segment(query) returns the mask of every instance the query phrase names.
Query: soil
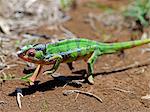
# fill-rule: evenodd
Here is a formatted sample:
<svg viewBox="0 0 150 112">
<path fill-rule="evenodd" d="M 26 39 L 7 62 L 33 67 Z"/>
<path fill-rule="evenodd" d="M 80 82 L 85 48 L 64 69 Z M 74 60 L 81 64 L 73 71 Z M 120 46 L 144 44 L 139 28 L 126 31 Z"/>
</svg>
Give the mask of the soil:
<svg viewBox="0 0 150 112">
<path fill-rule="evenodd" d="M 142 63 L 149 59 L 150 54 L 148 52 L 142 53 L 141 50 L 148 47 L 147 45 L 142 46 L 127 50 L 125 50 L 123 56 L 118 53 L 109 55 L 105 55 L 99 58 L 94 65 L 95 75 L 94 79 L 95 83 L 94 85 L 90 85 L 87 83 L 83 83 L 82 86 L 77 85 L 73 84 L 69 84 L 65 86 L 65 82 L 58 80 L 54 80 L 51 76 L 41 75 L 38 78 L 38 84 L 34 86 L 30 87 L 24 82 L 18 81 L 7 81 L 3 83 L 0 92 L 0 101 L 4 101 L 4 103 L 0 103 L 0 111 L 3 112 L 111 112 L 150 112 L 150 101 L 145 99 L 141 99 L 141 97 L 147 95 L 145 94 L 150 94 L 150 90 L 149 86 L 150 82 L 150 65 L 140 66 L 116 72 L 110 72 L 117 68 L 124 67 L 136 63 L 134 62 Z M 88 13 L 91 12 L 95 14 L 102 13 L 101 9 L 95 8 L 84 7 L 83 5 L 86 1 L 84 0 L 75 10 L 71 10 L 69 13 L 72 17 L 72 19 L 64 24 L 65 27 L 75 34 L 80 37 L 87 38 L 93 40 L 100 41 L 104 41 L 104 39 L 102 36 L 97 34 L 85 20 Z M 76 61 L 74 64 L 75 69 L 73 73 L 71 72 L 66 64 L 61 64 L 59 68 L 56 73 L 60 74 L 62 78 L 67 78 L 71 80 L 78 80 L 83 79 L 82 75 L 83 71 L 87 68 L 86 62 L 82 61 Z M 131 37 L 138 38 L 137 36 L 133 35 L 134 32 L 129 29 L 125 28 L 118 30 L 114 29 L 110 29 L 101 25 L 100 23 L 96 23 L 99 29 L 100 30 L 104 30 L 106 35 L 112 35 L 112 37 L 105 41 L 110 42 L 123 41 L 127 40 L 131 40 Z M 77 95 L 76 93 L 66 96 L 62 95 L 64 90 L 80 90 L 92 93 L 100 97 L 103 101 L 102 103 L 98 101 L 94 98 L 81 94 Z M 96 0 L 99 2 L 104 4 L 109 7 L 119 8 L 129 3 L 125 0 Z M 16 102 L 16 96 L 15 89 L 17 88 L 21 88 L 25 97 L 21 98 L 22 103 L 22 107 L 20 110 Z M 14 67 L 6 71 L 6 73 L 17 74 L 16 78 L 24 75 L 22 73 L 24 66 L 20 64 L 15 69 Z M 42 32 L 49 34 L 48 30 L 41 28 L 35 31 Z M 46 66 L 45 69 L 50 68 Z M 140 33 L 137 34 L 140 36 Z M 17 59 L 21 61 L 23 60 Z"/>
</svg>

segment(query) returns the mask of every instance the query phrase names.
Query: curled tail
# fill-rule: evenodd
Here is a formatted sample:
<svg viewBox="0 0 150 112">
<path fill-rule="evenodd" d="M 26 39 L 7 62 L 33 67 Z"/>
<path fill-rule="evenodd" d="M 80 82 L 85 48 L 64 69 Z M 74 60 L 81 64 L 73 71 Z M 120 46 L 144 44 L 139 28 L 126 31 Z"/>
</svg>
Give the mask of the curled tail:
<svg viewBox="0 0 150 112">
<path fill-rule="evenodd" d="M 101 44 L 99 45 L 104 47 L 102 48 L 101 46 L 100 48 L 101 50 L 101 47 L 103 50 L 103 53 L 112 53 L 126 49 L 133 48 L 134 47 L 141 46 L 141 45 L 150 43 L 150 39 L 145 39 L 143 40 L 138 40 L 126 42 L 111 43 L 101 45 L 103 43 L 99 43 Z"/>
</svg>

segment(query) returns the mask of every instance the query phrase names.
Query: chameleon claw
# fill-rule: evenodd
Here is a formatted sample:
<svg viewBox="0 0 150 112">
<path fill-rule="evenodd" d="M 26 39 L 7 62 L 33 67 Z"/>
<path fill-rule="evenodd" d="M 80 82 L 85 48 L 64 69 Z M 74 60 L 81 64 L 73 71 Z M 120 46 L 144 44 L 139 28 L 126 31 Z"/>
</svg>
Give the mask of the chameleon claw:
<svg viewBox="0 0 150 112">
<path fill-rule="evenodd" d="M 93 85 L 94 83 L 94 79 L 92 75 L 91 74 L 88 78 L 89 83 Z"/>
</svg>

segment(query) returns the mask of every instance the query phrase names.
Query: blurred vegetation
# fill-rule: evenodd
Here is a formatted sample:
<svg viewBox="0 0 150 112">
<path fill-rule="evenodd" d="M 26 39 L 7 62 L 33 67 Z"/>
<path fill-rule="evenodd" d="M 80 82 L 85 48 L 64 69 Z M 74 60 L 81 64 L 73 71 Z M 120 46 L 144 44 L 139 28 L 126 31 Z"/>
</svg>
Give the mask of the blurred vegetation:
<svg viewBox="0 0 150 112">
<path fill-rule="evenodd" d="M 144 27 L 148 26 L 149 25 L 150 13 L 150 0 L 135 0 L 133 4 L 130 4 L 128 8 L 124 13 L 124 14 L 126 17 L 130 17 L 134 18 L 137 23 L 139 23 Z"/>
<path fill-rule="evenodd" d="M 70 9 L 75 3 L 75 0 L 60 0 L 60 4 L 63 11 L 64 10 L 65 11 Z"/>
<path fill-rule="evenodd" d="M 7 80 L 12 80 L 16 77 L 15 76 L 11 74 L 7 74 L 3 73 L 3 74 L 0 78 L 0 83 L 1 83 Z"/>
<path fill-rule="evenodd" d="M 98 8 L 105 11 L 107 10 L 108 11 L 112 11 L 113 9 L 113 8 L 108 6 L 104 4 L 99 3 L 95 1 L 91 1 L 86 3 L 85 2 L 85 6 L 91 8 Z"/>
</svg>

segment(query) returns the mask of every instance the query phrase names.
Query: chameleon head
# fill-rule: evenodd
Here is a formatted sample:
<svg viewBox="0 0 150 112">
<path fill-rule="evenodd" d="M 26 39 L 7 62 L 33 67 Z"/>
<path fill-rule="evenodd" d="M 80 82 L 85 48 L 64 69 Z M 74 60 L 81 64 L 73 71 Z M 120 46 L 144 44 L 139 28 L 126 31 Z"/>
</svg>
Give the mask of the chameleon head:
<svg viewBox="0 0 150 112">
<path fill-rule="evenodd" d="M 41 64 L 42 61 L 44 57 L 44 49 L 45 47 L 44 46 L 36 45 L 26 45 L 28 46 L 23 46 L 25 47 L 21 48 L 21 50 L 17 52 L 18 57 L 19 57 L 24 60 L 29 62 L 34 63 Z"/>
</svg>

